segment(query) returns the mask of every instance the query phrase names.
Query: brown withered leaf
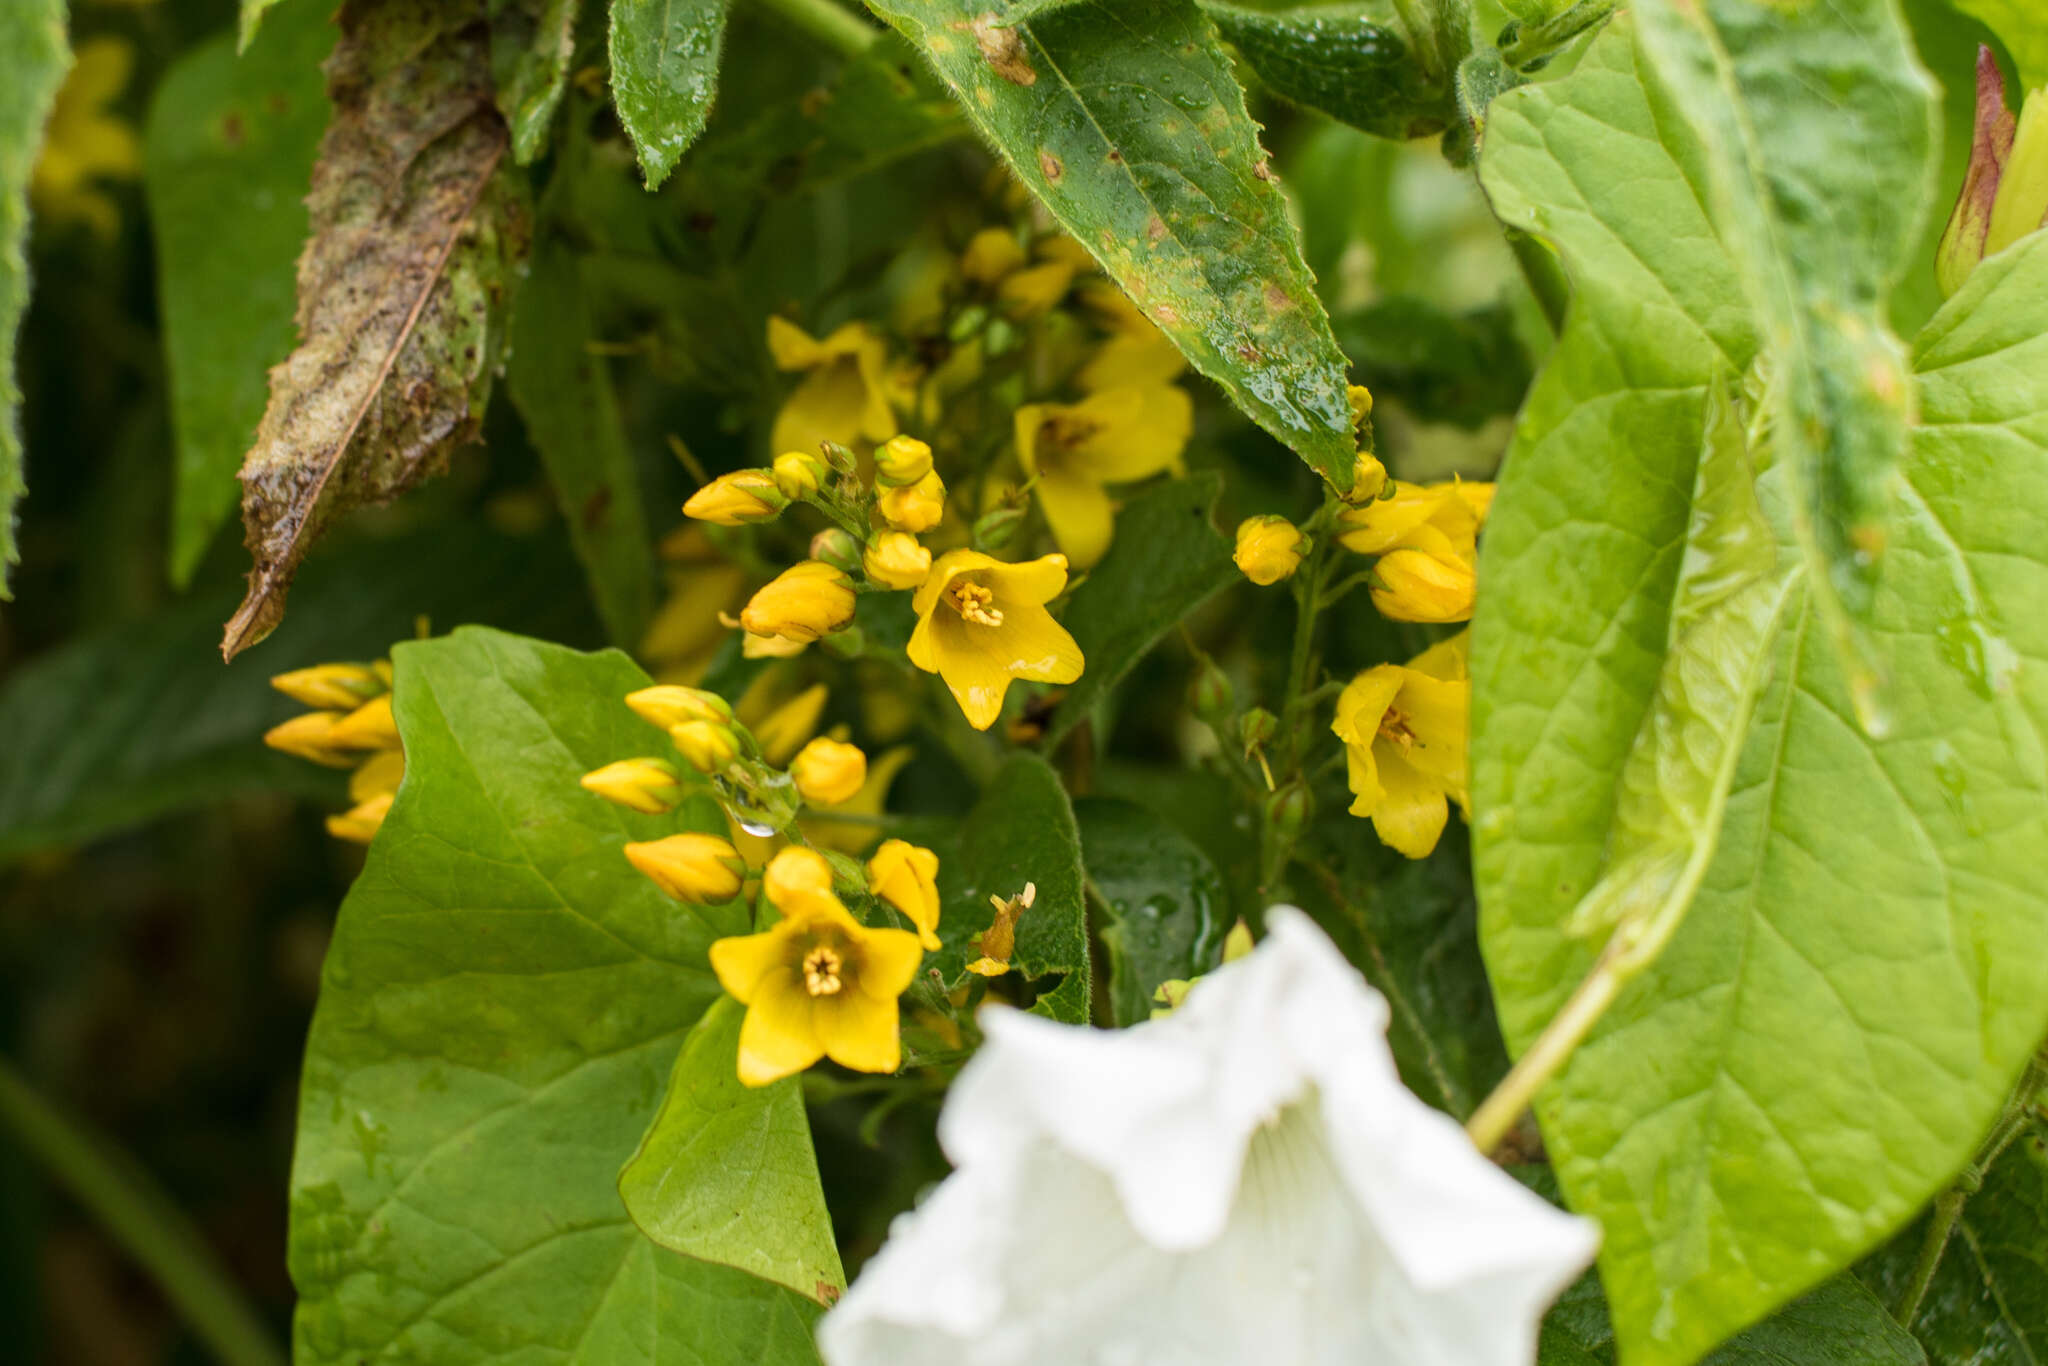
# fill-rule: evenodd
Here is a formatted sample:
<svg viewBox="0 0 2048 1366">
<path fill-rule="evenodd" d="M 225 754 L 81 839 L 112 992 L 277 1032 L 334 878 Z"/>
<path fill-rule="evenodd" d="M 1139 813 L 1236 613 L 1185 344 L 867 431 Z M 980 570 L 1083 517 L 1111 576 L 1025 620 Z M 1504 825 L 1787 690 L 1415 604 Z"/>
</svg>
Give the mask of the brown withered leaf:
<svg viewBox="0 0 2048 1366">
<path fill-rule="evenodd" d="M 342 34 L 326 69 L 333 111 L 307 197 L 312 233 L 298 266 L 298 349 L 270 374 L 270 402 L 241 471 L 246 540 L 254 562 L 244 603 L 226 626 L 222 654 L 229 659 L 267 635 L 281 620 L 291 579 L 310 545 L 336 515 L 390 499 L 446 465 L 447 453 L 476 434 L 501 342 L 514 271 L 528 249 L 531 225 L 522 182 L 507 172 L 508 131 L 495 105 L 484 0 L 347 0 L 338 17 Z"/>
</svg>

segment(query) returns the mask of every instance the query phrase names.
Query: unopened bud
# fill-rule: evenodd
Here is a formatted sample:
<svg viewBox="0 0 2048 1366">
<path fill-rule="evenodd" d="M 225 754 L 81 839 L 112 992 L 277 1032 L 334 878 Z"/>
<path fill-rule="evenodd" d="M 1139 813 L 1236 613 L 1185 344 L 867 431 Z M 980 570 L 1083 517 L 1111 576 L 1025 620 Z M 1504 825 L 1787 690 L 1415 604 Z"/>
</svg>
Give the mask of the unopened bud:
<svg viewBox="0 0 2048 1366">
<path fill-rule="evenodd" d="M 693 768 L 707 775 L 720 772 L 737 758 L 739 750 L 737 737 L 729 726 L 711 721 L 684 721 L 670 729 L 670 737 L 678 751 Z"/>
<path fill-rule="evenodd" d="M 842 804 L 857 794 L 867 779 L 867 758 L 858 747 L 822 736 L 808 742 L 791 763 L 789 772 L 803 798 L 814 805 L 831 806 Z"/>
<path fill-rule="evenodd" d="M 790 846 L 777 853 L 764 869 L 761 886 L 771 904 L 784 911 L 791 910 L 797 903 L 812 896 L 833 894 L 833 872 L 825 857 L 815 849 L 803 846 Z"/>
<path fill-rule="evenodd" d="M 329 767 L 350 769 L 362 761 L 361 751 L 332 741 L 333 728 L 349 714 L 335 710 L 303 713 L 275 726 L 264 734 L 264 742 L 268 747 Z"/>
<path fill-rule="evenodd" d="M 729 722 L 733 715 L 731 706 L 725 699 L 712 692 L 678 685 L 656 685 L 629 693 L 624 700 L 631 709 L 643 719 L 665 731 L 685 721 L 702 720 Z"/>
<path fill-rule="evenodd" d="M 720 476 L 690 496 L 681 510 L 690 518 L 727 526 L 736 526 L 773 519 L 786 507 L 789 499 L 780 489 L 769 470 L 747 469 Z"/>
<path fill-rule="evenodd" d="M 1239 722 L 1240 738 L 1247 756 L 1272 740 L 1277 731 L 1278 719 L 1273 713 L 1263 708 L 1252 708 L 1241 716 Z"/>
<path fill-rule="evenodd" d="M 872 537 L 862 557 L 862 564 L 869 581 L 894 590 L 916 589 L 924 584 L 932 565 L 932 554 L 912 534 L 902 531 L 884 531 Z"/>
<path fill-rule="evenodd" d="M 1297 776 L 1266 797 L 1266 816 L 1268 827 L 1284 841 L 1290 844 L 1297 839 L 1314 813 L 1314 799 L 1306 783 Z"/>
<path fill-rule="evenodd" d="M 754 635 L 771 635 L 806 644 L 851 622 L 855 607 L 855 594 L 846 573 L 825 561 L 807 560 L 790 568 L 754 594 L 739 617 L 743 628 Z"/>
<path fill-rule="evenodd" d="M 392 794 L 384 793 L 366 799 L 345 812 L 327 817 L 325 823 L 330 836 L 350 842 L 366 845 L 371 842 L 390 810 L 394 799 Z"/>
<path fill-rule="evenodd" d="M 789 500 L 801 500 L 817 493 L 830 475 L 830 468 L 820 454 L 800 451 L 790 451 L 777 456 L 772 467 L 772 476 L 778 491 Z"/>
<path fill-rule="evenodd" d="M 1190 701 L 1196 715 L 1213 727 L 1220 727 L 1227 721 L 1234 703 L 1234 689 L 1228 677 L 1212 658 L 1205 655 L 1199 657 L 1195 678 L 1190 686 Z"/>
<path fill-rule="evenodd" d="M 1222 962 L 1227 963 L 1233 962 L 1250 954 L 1255 947 L 1253 937 L 1248 924 L 1240 917 L 1226 936 L 1222 951 Z"/>
<path fill-rule="evenodd" d="M 820 442 L 820 451 L 830 468 L 842 475 L 854 474 L 858 469 L 858 458 L 852 450 L 844 444 L 828 441 Z"/>
<path fill-rule="evenodd" d="M 615 804 L 646 814 L 661 814 L 673 809 L 682 792 L 677 768 L 663 760 L 651 758 L 637 758 L 618 761 L 586 774 L 580 780 L 580 786 Z"/>
<path fill-rule="evenodd" d="M 1429 623 L 1449 623 L 1470 620 L 1476 597 L 1476 574 L 1472 563 L 1456 554 L 1403 546 L 1384 554 L 1376 563 L 1367 589 L 1380 614 L 1392 620 Z"/>
<path fill-rule="evenodd" d="M 712 835 L 691 832 L 672 835 L 655 841 L 627 843 L 623 848 L 628 861 L 667 894 L 680 901 L 706 905 L 727 902 L 740 893 L 746 865 L 730 842 Z"/>
<path fill-rule="evenodd" d="M 916 482 L 902 487 L 885 488 L 879 491 L 876 502 L 876 512 L 891 528 L 913 533 L 925 532 L 938 525 L 943 518 L 946 498 L 946 487 L 936 472 L 928 472 Z"/>
<path fill-rule="evenodd" d="M 331 745 L 357 749 L 389 749 L 398 747 L 400 740 L 393 713 L 391 693 L 384 693 L 363 704 L 335 723 L 327 738 Z"/>
<path fill-rule="evenodd" d="M 816 534 L 809 544 L 809 558 L 827 563 L 847 573 L 854 572 L 861 565 L 861 551 L 858 543 L 851 534 L 840 528 L 829 528 Z"/>
<path fill-rule="evenodd" d="M 272 677 L 270 686 L 306 706 L 327 710 L 352 711 L 373 697 L 388 690 L 389 684 L 372 666 L 349 663 L 332 663 L 292 671 Z"/>
<path fill-rule="evenodd" d="M 926 442 L 904 435 L 897 435 L 878 447 L 874 454 L 877 482 L 888 487 L 901 487 L 916 483 L 932 470 L 932 450 Z"/>
<path fill-rule="evenodd" d="M 1261 586 L 1269 586 L 1291 576 L 1299 566 L 1309 542 L 1300 530 L 1286 518 L 1269 514 L 1247 518 L 1237 527 L 1234 561 L 1250 581 Z"/>
<path fill-rule="evenodd" d="M 1341 496 L 1345 503 L 1355 505 L 1371 502 L 1380 498 L 1388 491 L 1391 481 L 1384 465 L 1373 453 L 1361 451 L 1356 454 L 1351 488 Z"/>
</svg>

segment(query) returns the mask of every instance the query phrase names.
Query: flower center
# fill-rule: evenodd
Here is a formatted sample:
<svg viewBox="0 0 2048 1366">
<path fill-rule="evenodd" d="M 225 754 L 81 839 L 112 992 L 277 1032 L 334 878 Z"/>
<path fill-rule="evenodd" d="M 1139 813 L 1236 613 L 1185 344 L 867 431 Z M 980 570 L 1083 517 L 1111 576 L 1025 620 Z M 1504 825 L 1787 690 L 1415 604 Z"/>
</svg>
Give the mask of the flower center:
<svg viewBox="0 0 2048 1366">
<path fill-rule="evenodd" d="M 1416 737 L 1410 728 L 1406 717 L 1396 708 L 1389 706 L 1380 721 L 1377 735 L 1397 747 L 1404 754 L 1411 750 L 1417 743 Z"/>
<path fill-rule="evenodd" d="M 1000 627 L 1004 620 L 1004 613 L 995 607 L 993 591 L 984 585 L 966 580 L 956 580 L 946 591 L 947 602 L 967 621 L 986 626 Z"/>
<path fill-rule="evenodd" d="M 811 950 L 804 958 L 803 965 L 806 989 L 813 997 L 834 995 L 839 992 L 843 985 L 841 957 L 834 949 L 820 946 Z"/>
</svg>

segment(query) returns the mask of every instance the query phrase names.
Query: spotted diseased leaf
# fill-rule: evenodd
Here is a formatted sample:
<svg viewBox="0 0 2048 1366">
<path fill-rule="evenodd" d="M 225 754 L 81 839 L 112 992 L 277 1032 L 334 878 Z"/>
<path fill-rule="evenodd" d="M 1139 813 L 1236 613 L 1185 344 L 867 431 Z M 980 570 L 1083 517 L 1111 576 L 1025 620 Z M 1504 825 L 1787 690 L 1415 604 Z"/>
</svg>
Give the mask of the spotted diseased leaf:
<svg viewBox="0 0 2048 1366">
<path fill-rule="evenodd" d="M 727 14 L 727 0 L 611 0 L 609 41 L 613 98 L 620 120 L 636 148 L 648 188 L 658 187 L 704 127 L 713 103 Z"/>
<path fill-rule="evenodd" d="M 581 0 L 491 0 L 491 44 L 498 107 L 508 126 L 515 158 L 520 165 L 529 163 L 546 150 L 549 131 L 565 90 L 574 53 L 576 24 Z"/>
<path fill-rule="evenodd" d="M 1988 260 L 1917 338 L 1903 382 L 1919 419 L 1897 473 L 1891 531 L 1867 617 L 1900 706 L 1880 738 L 1859 725 L 1856 675 L 1831 638 L 1815 571 L 1791 585 L 1697 892 L 1667 949 L 1625 989 L 1536 1106 L 1568 1203 L 1604 1226 L 1601 1266 L 1623 1360 L 1642 1366 L 1680 1366 L 1848 1265 L 1908 1220 L 1967 1160 L 2048 1023 L 2048 908 L 2033 854 L 2048 837 L 2048 678 L 2033 663 L 2048 658 L 2048 563 L 2032 530 L 2047 522 L 2048 237 Z M 1622 835 L 1623 778 L 1668 680 L 1696 511 L 1712 483 L 1701 465 L 1718 376 L 1747 375 L 1754 393 L 1778 372 L 1756 358 L 1784 341 L 1746 288 L 1748 236 L 1716 214 L 1715 151 L 1639 53 L 1627 18 L 1600 35 L 1571 74 L 1500 96 L 1490 111 L 1481 175 L 1500 217 L 1555 243 L 1576 287 L 1566 331 L 1526 405 L 1481 548 L 1481 600 L 1473 628 L 1473 807 L 1482 942 L 1509 1046 L 1525 1050 L 1591 966 L 1601 938 L 1572 934 L 1572 917 Z M 1811 566 L 1799 528 L 1807 485 L 1776 423 L 1753 446 L 1756 495 L 1782 562 Z M 1711 723 L 1669 729 L 1674 759 L 1721 754 L 1732 711 Z M 1706 765 L 1654 773 L 1660 798 L 1686 799 Z"/>
<path fill-rule="evenodd" d="M 973 122 L 1065 229 L 1085 246 L 1201 372 L 1222 386 L 1239 407 L 1335 485 L 1349 488 L 1355 452 L 1342 357 L 1304 261 L 1288 210 L 1213 26 L 1189 0 L 1090 0 L 1022 13 L 1005 5 L 958 0 L 874 0 L 871 4 L 929 57 Z"/>
<path fill-rule="evenodd" d="M 617 1176 L 661 1105 L 664 1082 L 693 1028 L 722 994 L 706 959 L 711 940 L 746 930 L 737 908 L 682 908 L 626 863 L 622 845 L 683 829 L 724 830 L 722 812 L 701 789 L 665 818 L 627 812 L 578 787 L 579 774 L 644 747 L 647 729 L 619 700 L 648 679 L 621 653 L 589 654 L 474 628 L 395 648 L 394 708 L 408 763 L 405 781 L 338 918 L 306 1051 L 292 1180 L 289 1264 L 298 1293 L 294 1359 L 308 1366 L 409 1362 L 472 1366 L 521 1360 L 685 1366 L 814 1366 L 815 1300 L 767 1280 L 664 1248 L 642 1233 L 622 1205 Z"/>
<path fill-rule="evenodd" d="M 341 36 L 326 69 L 334 112 L 314 172 L 308 203 L 312 234 L 299 264 L 298 349 L 272 372 L 270 403 L 241 471 L 246 539 L 254 561 L 245 601 L 226 627 L 222 652 L 229 658 L 263 638 L 281 619 L 291 579 L 311 542 L 341 513 L 393 497 L 444 466 L 449 452 L 476 433 L 500 347 L 515 267 L 528 251 L 528 213 L 520 183 L 505 172 L 508 131 L 494 104 L 488 33 L 480 0 L 428 5 L 415 0 L 349 0 L 340 13 Z"/>
<path fill-rule="evenodd" d="M 28 302 L 30 288 L 25 248 L 28 231 L 28 187 L 50 108 L 70 62 L 63 0 L 19 0 L 0 11 L 0 60 L 4 60 L 4 76 L 0 76 L 0 600 L 10 600 L 8 578 L 19 558 L 15 540 L 16 504 L 25 491 L 14 356 L 17 331 Z"/>
</svg>

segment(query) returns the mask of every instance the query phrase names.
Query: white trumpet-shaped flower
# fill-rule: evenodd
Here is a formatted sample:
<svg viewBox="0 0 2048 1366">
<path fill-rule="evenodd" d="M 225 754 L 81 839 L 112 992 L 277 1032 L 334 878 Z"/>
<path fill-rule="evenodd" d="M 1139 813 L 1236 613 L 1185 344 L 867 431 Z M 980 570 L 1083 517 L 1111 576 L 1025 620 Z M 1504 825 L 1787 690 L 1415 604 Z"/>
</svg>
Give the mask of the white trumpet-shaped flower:
<svg viewBox="0 0 2048 1366">
<path fill-rule="evenodd" d="M 1269 936 L 1256 952 L 1205 977 L 1171 1017 L 1108 1033 L 992 1008 L 982 1016 L 987 1042 L 956 1082 L 940 1122 L 940 1140 L 958 1168 L 916 1211 L 900 1217 L 885 1245 L 820 1327 L 820 1345 L 831 1366 L 1007 1366 L 1034 1363 L 1320 1366 L 1514 1366 L 1531 1361 L 1543 1310 L 1593 1257 L 1595 1226 L 1555 1210 L 1484 1159 L 1450 1118 L 1428 1107 L 1400 1083 L 1385 1037 L 1389 1009 L 1304 914 L 1282 906 L 1268 914 Z"/>
</svg>

